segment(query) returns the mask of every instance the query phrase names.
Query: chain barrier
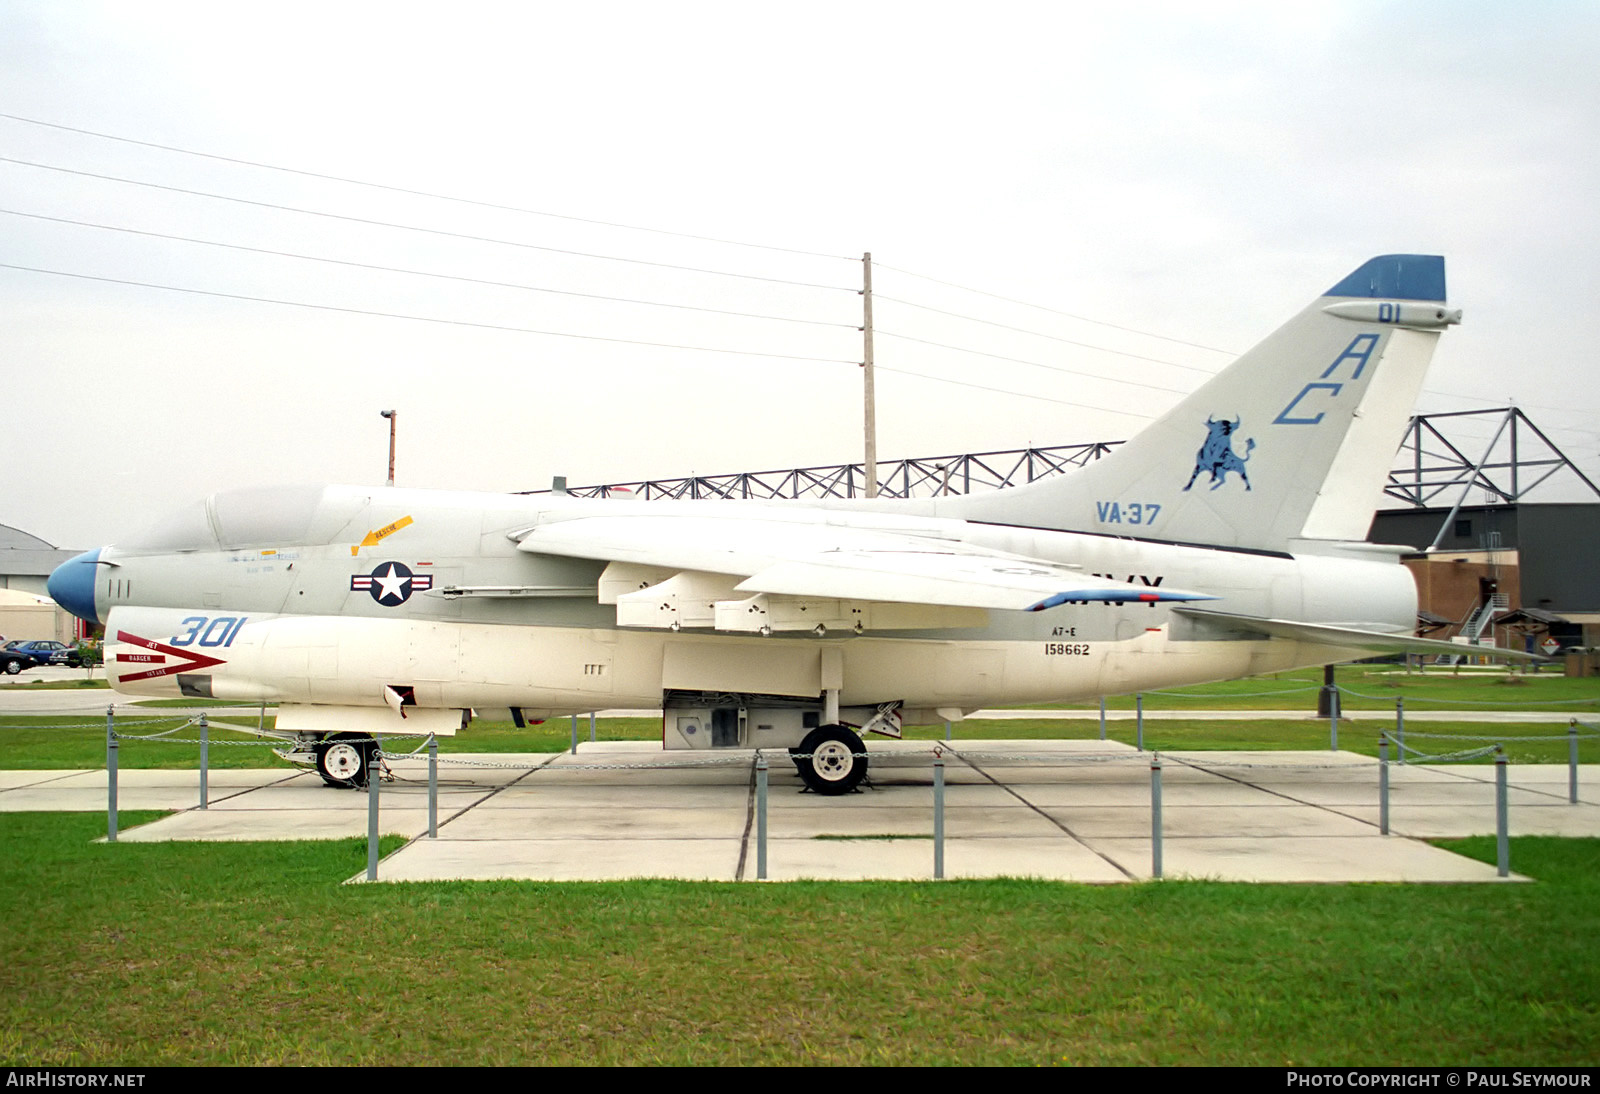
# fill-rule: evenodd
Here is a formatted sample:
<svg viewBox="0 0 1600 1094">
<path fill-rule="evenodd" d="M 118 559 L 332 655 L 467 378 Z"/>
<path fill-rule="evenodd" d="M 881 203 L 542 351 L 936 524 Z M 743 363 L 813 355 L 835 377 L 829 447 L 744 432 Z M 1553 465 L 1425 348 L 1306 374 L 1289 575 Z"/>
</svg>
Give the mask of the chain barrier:
<svg viewBox="0 0 1600 1094">
<path fill-rule="evenodd" d="M 769 755 L 799 762 L 819 757 L 837 758 L 841 753 L 800 752 L 779 747 L 642 762 L 560 762 L 564 753 L 539 754 L 532 762 L 481 759 L 467 752 L 439 755 L 437 735 L 396 733 L 388 738 L 419 738 L 411 751 L 391 751 L 378 736 L 340 735 L 338 744 L 364 746 L 359 777 L 366 789 L 368 821 L 368 881 L 378 880 L 380 801 L 384 781 L 414 785 L 422 780 L 398 778 L 390 763 L 427 760 L 428 838 L 437 838 L 439 767 L 526 772 L 656 771 L 735 768 L 754 772 L 758 833 L 757 879 L 767 878 L 767 806 Z M 1108 764 L 1149 767 L 1151 783 L 1152 879 L 1163 877 L 1161 759 L 1206 774 L 1267 769 L 1278 775 L 1337 770 L 1346 772 L 1366 770 L 1360 761 L 1319 762 L 1211 759 L 1191 752 L 1062 752 L 1054 750 L 989 750 L 945 743 L 875 752 L 852 751 L 848 754 L 861 760 L 876 759 L 881 767 L 906 766 L 907 762 L 927 762 L 933 769 L 934 819 L 933 877 L 944 878 L 944 808 L 946 759 L 956 759 L 981 772 L 980 765 L 1014 764 L 1025 767 L 1089 767 Z M 1401 763 L 1408 752 L 1420 762 L 1439 764 L 1469 762 L 1493 755 L 1496 761 L 1498 872 L 1504 878 L 1509 872 L 1505 737 L 1417 733 L 1413 737 L 1493 742 L 1482 747 L 1429 756 L 1386 733 L 1382 735 L 1379 756 L 1380 833 L 1389 835 L 1389 741 L 1394 740 Z M 200 809 L 208 809 L 207 750 L 211 744 L 253 747 L 330 743 L 324 739 L 210 741 L 208 714 L 200 713 L 167 730 L 145 735 L 116 733 L 114 711 L 108 710 L 105 728 L 107 744 L 107 840 L 117 841 L 117 756 L 119 740 L 201 746 Z M 1571 751 L 1570 802 L 1577 804 L 1577 743 L 1580 737 L 1600 737 L 1600 727 L 1583 723 L 1586 734 L 1577 733 L 1578 721 L 1572 718 L 1568 735 L 1511 738 L 1519 742 L 1568 740 Z M 173 736 L 198 724 L 202 735 L 199 740 Z M 448 784 L 451 789 L 473 787 L 470 781 Z M 142 718 L 143 722 L 176 720 L 168 718 Z"/>
<path fill-rule="evenodd" d="M 1470 707 L 1474 705 L 1517 708 L 1541 706 L 1557 706 L 1577 704 L 1600 704 L 1600 699 L 1592 698 L 1553 700 L 1511 700 L 1501 701 L 1482 699 L 1463 700 L 1457 699 L 1444 699 L 1410 695 L 1398 696 L 1379 696 L 1358 692 L 1337 683 L 1334 688 L 1343 695 L 1386 703 L 1392 705 L 1396 698 L 1403 698 L 1408 705 L 1412 703 L 1454 704 L 1465 713 L 1472 713 Z"/>
<path fill-rule="evenodd" d="M 1569 741 L 1574 734 L 1567 733 L 1556 735 L 1531 735 L 1525 736 L 1451 734 L 1430 733 L 1413 731 L 1408 729 L 1406 734 L 1407 738 L 1429 738 L 1471 741 L 1490 741 L 1508 745 L 1538 742 Z M 1600 732 L 1575 735 L 1580 740 L 1600 737 Z"/>
<path fill-rule="evenodd" d="M 57 722 L 34 724 L 12 724 L 8 722 L 0 725 L 0 732 L 15 729 L 50 730 L 94 728 L 103 730 L 105 723 L 104 716 L 92 722 L 66 723 Z M 133 717 L 117 715 L 115 719 L 119 722 L 133 722 L 156 723 L 185 720 L 185 715 L 153 716 Z M 197 722 L 196 718 L 189 718 L 188 722 Z"/>
<path fill-rule="evenodd" d="M 1320 685 L 1306 685 L 1306 686 L 1259 692 L 1245 693 L 1229 693 L 1225 695 L 1210 693 L 1189 693 L 1157 689 L 1148 690 L 1140 693 L 1146 695 L 1160 695 L 1183 699 L 1205 699 L 1228 700 L 1236 698 L 1257 697 L 1269 697 L 1279 695 L 1298 694 L 1303 692 L 1320 690 Z"/>
<path fill-rule="evenodd" d="M 1423 764 L 1436 763 L 1440 764 L 1472 762 L 1487 757 L 1496 755 L 1500 750 L 1499 745 L 1488 745 L 1475 749 L 1463 750 L 1451 753 L 1429 754 L 1396 742 L 1398 751 Z"/>
</svg>

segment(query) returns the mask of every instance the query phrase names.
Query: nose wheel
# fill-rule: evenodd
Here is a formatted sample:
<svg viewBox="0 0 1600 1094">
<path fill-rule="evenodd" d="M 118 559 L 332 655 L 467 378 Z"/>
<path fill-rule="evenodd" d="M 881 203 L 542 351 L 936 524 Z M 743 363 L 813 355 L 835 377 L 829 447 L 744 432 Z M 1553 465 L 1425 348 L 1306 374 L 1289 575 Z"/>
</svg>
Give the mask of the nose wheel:
<svg viewBox="0 0 1600 1094">
<path fill-rule="evenodd" d="M 821 726 L 808 734 L 796 750 L 796 764 L 802 779 L 810 790 L 821 795 L 831 796 L 842 795 L 853 791 L 865 777 L 868 765 L 863 742 L 859 736 L 844 726 Z"/>
<path fill-rule="evenodd" d="M 315 755 L 318 772 L 327 785 L 346 788 L 358 788 L 367 786 L 376 745 L 372 739 L 353 734 L 337 734 L 319 742 L 315 747 Z"/>
</svg>

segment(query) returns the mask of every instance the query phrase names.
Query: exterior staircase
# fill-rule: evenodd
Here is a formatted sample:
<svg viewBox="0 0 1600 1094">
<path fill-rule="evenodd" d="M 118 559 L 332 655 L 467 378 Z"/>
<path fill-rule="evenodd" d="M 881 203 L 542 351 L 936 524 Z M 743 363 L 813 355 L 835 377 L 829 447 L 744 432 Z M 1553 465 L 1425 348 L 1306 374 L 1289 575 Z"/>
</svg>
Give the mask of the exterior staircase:
<svg viewBox="0 0 1600 1094">
<path fill-rule="evenodd" d="M 1468 614 L 1459 627 L 1458 636 L 1474 644 L 1478 643 L 1484 633 L 1488 630 L 1495 615 L 1508 610 L 1509 600 L 1505 595 L 1497 593 L 1481 603 Z M 1456 665 L 1461 663 L 1468 654 L 1441 654 L 1434 660 L 1437 665 Z"/>
</svg>

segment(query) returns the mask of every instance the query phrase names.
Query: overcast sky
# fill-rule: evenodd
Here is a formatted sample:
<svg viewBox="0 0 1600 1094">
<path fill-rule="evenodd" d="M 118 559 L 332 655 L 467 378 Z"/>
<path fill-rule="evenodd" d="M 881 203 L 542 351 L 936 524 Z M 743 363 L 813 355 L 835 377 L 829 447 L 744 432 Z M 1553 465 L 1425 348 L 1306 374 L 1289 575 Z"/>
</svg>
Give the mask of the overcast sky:
<svg viewBox="0 0 1600 1094">
<path fill-rule="evenodd" d="M 1600 393 L 1592 383 L 1600 291 L 1600 5 L 1584 3 L 836 4 L 177 4 L 7 0 L 0 4 L 0 263 L 0 306 L 6 471 L 0 520 L 69 548 L 114 541 L 194 498 L 234 486 L 311 480 L 382 484 L 389 436 L 379 410 L 400 410 L 399 484 L 491 490 L 537 489 L 563 473 L 575 484 L 840 462 L 861 456 L 860 254 L 874 255 L 881 458 L 1124 439 L 1374 253 L 1444 253 L 1452 298 L 1466 319 L 1440 342 L 1421 410 L 1455 410 L 1518 403 L 1593 475 L 1600 466 Z"/>
</svg>

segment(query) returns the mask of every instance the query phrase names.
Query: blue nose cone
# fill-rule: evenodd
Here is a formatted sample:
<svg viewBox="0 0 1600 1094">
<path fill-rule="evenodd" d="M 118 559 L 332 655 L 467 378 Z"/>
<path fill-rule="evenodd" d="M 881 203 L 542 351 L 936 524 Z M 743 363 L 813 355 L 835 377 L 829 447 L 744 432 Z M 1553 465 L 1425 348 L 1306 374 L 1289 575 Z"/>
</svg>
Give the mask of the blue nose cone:
<svg viewBox="0 0 1600 1094">
<path fill-rule="evenodd" d="M 54 569 L 47 581 L 47 592 L 61 607 L 74 615 L 91 623 L 99 623 L 95 606 L 95 587 L 99 568 L 97 564 L 101 550 L 96 549 L 71 558 Z"/>
</svg>

